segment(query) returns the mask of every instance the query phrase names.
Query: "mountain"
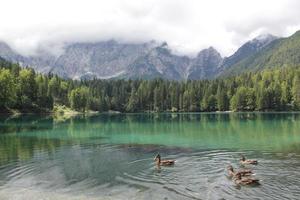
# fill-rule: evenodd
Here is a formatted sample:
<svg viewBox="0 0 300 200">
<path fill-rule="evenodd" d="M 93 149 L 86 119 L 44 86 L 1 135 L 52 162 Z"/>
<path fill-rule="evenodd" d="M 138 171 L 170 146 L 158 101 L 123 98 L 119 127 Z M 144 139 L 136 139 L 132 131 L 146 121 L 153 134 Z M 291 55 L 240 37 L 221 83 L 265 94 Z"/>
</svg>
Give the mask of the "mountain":
<svg viewBox="0 0 300 200">
<path fill-rule="evenodd" d="M 66 45 L 63 54 L 57 57 L 41 50 L 37 55 L 26 57 L 18 54 L 11 49 L 5 43 L 0 43 L 0 55 L 7 60 L 20 63 L 23 66 L 32 66 L 37 72 L 47 73 L 51 72 L 65 78 L 79 79 L 83 77 L 88 78 L 96 77 L 98 78 L 105 79 L 118 76 L 124 72 L 127 66 L 140 56 L 142 56 L 150 50 L 151 43 L 147 44 L 120 44 L 112 40 L 110 41 L 95 43 L 77 43 Z"/>
<path fill-rule="evenodd" d="M 269 68 L 287 66 L 294 66 L 300 64 L 300 30 L 291 36 L 286 38 L 278 38 L 269 34 L 259 36 L 245 43 L 232 55 L 228 57 L 222 58 L 218 51 L 212 47 L 200 51 L 196 57 L 191 57 L 174 54 L 169 48 L 167 43 L 148 42 L 146 43 L 120 43 L 113 40 L 93 43 L 73 43 L 65 45 L 63 53 L 59 56 L 55 56 L 45 51 L 39 50 L 36 56 L 23 56 L 15 52 L 6 44 L 0 41 L 0 56 L 7 60 L 20 63 L 23 66 L 32 66 L 37 72 L 47 73 L 51 72 L 65 78 L 78 79 L 90 79 L 94 78 L 105 79 L 119 78 L 126 79 L 144 79 L 161 78 L 173 80 L 188 80 L 210 79 L 222 76 L 226 76 L 238 74 L 249 71 L 257 71 Z"/>
<path fill-rule="evenodd" d="M 238 74 L 243 72 L 252 71 L 259 71 L 264 69 L 273 68 L 277 68 L 287 66 L 300 66 L 300 30 L 290 37 L 274 39 L 268 44 L 264 46 L 258 51 L 248 56 L 233 64 L 221 73 L 221 75 L 227 75 Z"/>
<path fill-rule="evenodd" d="M 149 53 L 144 56 L 139 58 L 131 65 L 128 70 L 124 75 L 124 77 L 131 78 L 142 78 L 147 79 L 151 78 L 158 77 L 174 80 L 182 80 L 191 79 L 195 80 L 204 79 L 208 79 L 214 77 L 217 69 L 222 60 L 221 56 L 215 49 L 211 47 L 203 50 L 198 53 L 197 57 L 192 58 L 185 56 L 180 56 L 172 54 L 168 48 L 166 43 L 162 45 L 154 48 Z"/>
<path fill-rule="evenodd" d="M 145 55 L 150 51 L 152 47 L 152 43 L 136 44 L 120 44 L 115 41 L 111 40 L 112 41 L 93 43 L 80 43 L 72 44 L 67 46 L 64 53 L 57 58 L 55 65 L 51 72 L 58 74 L 64 77 L 67 77 L 75 79 L 79 79 L 83 76 L 87 75 L 96 77 L 102 79 L 107 79 L 117 77 L 125 73 L 129 65 L 133 63 L 138 58 Z"/>
<path fill-rule="evenodd" d="M 6 43 L 2 42 L 0 42 L 0 57 L 2 57 L 4 59 L 14 61 L 21 62 L 23 58 L 24 57 L 20 55 L 13 51 Z"/>
<path fill-rule="evenodd" d="M 232 56 L 224 58 L 222 65 L 224 68 L 229 67 L 237 63 L 243 59 L 248 57 L 258 52 L 263 48 L 269 44 L 276 39 L 278 37 L 268 34 L 265 35 L 261 35 L 257 37 L 252 40 L 247 42 L 240 47 Z"/>
<path fill-rule="evenodd" d="M 113 40 L 108 41 L 93 43 L 75 43 L 66 45 L 63 54 L 57 57 L 43 51 L 41 51 L 35 56 L 30 56 L 26 57 L 16 53 L 9 46 L 4 43 L 0 43 L 0 56 L 10 61 L 17 62 L 24 66 L 32 66 L 37 72 L 47 73 L 51 72 L 65 78 L 80 79 L 85 78 L 89 79 L 94 78 L 106 79 L 115 78 L 135 79 L 140 78 L 144 79 L 159 78 L 157 77 L 173 80 L 200 79 L 204 79 L 214 77 L 218 66 L 222 59 L 219 53 L 212 47 L 199 52 L 198 56 L 194 58 L 173 54 L 166 43 L 159 44 L 155 42 L 142 43 L 138 44 L 124 43 L 119 43 Z"/>
<path fill-rule="evenodd" d="M 4 58 L 5 60 L 17 63 L 24 67 L 29 66 L 36 70 L 37 71 L 42 73 L 46 73 L 50 72 L 54 65 L 56 57 L 52 55 L 45 51 L 39 51 L 38 56 L 30 56 L 26 57 L 19 54 L 10 48 L 6 43 L 2 42 L 0 42 L 0 57 Z"/>
<path fill-rule="evenodd" d="M 159 46 L 152 49 L 149 53 L 142 57 L 141 57 L 131 64 L 127 73 L 125 74 L 129 78 L 144 78 L 148 79 L 150 78 L 159 77 L 174 80 L 179 80 L 186 79 L 187 75 L 186 74 L 188 69 L 191 62 L 190 58 L 186 56 L 180 56 L 172 54 L 166 43 Z"/>
<path fill-rule="evenodd" d="M 188 70 L 188 74 L 187 79 L 197 80 L 202 79 L 210 79 L 215 77 L 218 69 L 223 60 L 219 52 L 212 47 L 210 47 L 199 52 L 196 58 L 191 60 L 191 64 Z"/>
</svg>

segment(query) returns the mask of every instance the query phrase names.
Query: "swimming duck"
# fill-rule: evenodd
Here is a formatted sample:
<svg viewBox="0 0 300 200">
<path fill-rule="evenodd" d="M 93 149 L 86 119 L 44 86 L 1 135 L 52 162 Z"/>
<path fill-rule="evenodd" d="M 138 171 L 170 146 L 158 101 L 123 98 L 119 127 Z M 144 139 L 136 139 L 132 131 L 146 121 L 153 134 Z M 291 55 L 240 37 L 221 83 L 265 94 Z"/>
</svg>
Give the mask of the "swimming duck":
<svg viewBox="0 0 300 200">
<path fill-rule="evenodd" d="M 247 169 L 243 169 L 236 171 L 234 171 L 234 169 L 230 164 L 227 168 L 229 177 L 232 177 L 230 178 L 237 176 L 239 174 L 242 176 L 249 176 L 253 174 L 252 171 L 252 170 Z"/>
<path fill-rule="evenodd" d="M 243 179 L 241 174 L 236 174 L 238 175 L 234 176 L 234 182 L 238 185 L 257 185 L 261 184 L 259 183 L 259 179 L 255 179 L 250 177 L 243 177 Z"/>
<path fill-rule="evenodd" d="M 175 161 L 176 160 L 161 160 L 161 158 L 160 154 L 157 154 L 155 158 L 153 159 L 155 160 L 157 165 L 160 166 L 169 166 L 174 165 Z"/>
<path fill-rule="evenodd" d="M 244 165 L 248 164 L 257 165 L 258 163 L 258 161 L 256 160 L 252 160 L 246 159 L 242 154 L 240 161 L 241 164 Z"/>
</svg>

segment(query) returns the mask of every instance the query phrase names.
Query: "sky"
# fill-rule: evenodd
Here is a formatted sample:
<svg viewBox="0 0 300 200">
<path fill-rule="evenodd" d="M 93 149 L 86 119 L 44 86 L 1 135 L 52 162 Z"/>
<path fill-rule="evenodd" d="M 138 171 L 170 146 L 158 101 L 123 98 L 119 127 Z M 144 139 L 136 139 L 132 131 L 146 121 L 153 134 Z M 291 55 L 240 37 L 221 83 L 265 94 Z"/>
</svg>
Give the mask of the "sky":
<svg viewBox="0 0 300 200">
<path fill-rule="evenodd" d="M 42 49 L 58 55 L 63 52 L 64 44 L 72 42 L 94 42 L 114 39 L 120 42 L 129 42 L 138 43 L 153 40 L 160 42 L 166 41 L 174 53 L 189 55 L 195 55 L 202 49 L 213 46 L 224 56 L 229 56 L 241 45 L 247 41 L 261 34 L 271 34 L 282 37 L 288 36 L 300 29 L 300 0 L 294 0 L 25 0 L 0 0 L 1 9 L 0 14 L 0 41 L 6 42 L 15 50 L 24 55 L 33 55 Z"/>
</svg>

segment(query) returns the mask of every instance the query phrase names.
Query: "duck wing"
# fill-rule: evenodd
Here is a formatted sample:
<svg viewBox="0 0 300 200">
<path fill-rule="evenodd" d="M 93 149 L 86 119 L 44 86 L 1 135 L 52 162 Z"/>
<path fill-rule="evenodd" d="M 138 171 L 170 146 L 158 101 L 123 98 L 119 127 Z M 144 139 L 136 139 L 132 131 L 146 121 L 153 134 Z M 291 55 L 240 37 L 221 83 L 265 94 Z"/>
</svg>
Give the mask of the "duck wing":
<svg viewBox="0 0 300 200">
<path fill-rule="evenodd" d="M 175 162 L 175 160 L 162 160 L 161 163 L 163 165 L 173 165 Z"/>
<path fill-rule="evenodd" d="M 258 161 L 256 160 L 249 160 L 250 164 L 258 164 Z"/>
<path fill-rule="evenodd" d="M 248 170 L 244 169 L 246 170 L 240 170 L 235 174 L 239 175 L 240 174 L 242 176 L 249 176 L 253 174 L 252 170 Z"/>
<path fill-rule="evenodd" d="M 242 179 L 243 184 L 248 185 L 255 184 L 259 184 L 259 180 L 257 179 L 247 178 L 249 179 Z"/>
</svg>

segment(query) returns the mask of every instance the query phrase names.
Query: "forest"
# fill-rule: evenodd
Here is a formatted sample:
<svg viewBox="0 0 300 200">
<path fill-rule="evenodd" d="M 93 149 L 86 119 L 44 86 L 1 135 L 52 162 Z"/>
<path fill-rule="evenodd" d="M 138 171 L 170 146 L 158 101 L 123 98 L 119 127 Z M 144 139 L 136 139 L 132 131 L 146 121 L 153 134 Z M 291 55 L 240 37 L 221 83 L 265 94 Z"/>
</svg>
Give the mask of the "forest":
<svg viewBox="0 0 300 200">
<path fill-rule="evenodd" d="M 18 110 L 21 112 L 52 112 L 54 105 L 63 105 L 77 111 L 84 112 L 90 110 L 102 112 L 110 111 L 129 112 L 202 112 L 225 111 L 296 111 L 300 110 L 300 67 L 285 67 L 278 69 L 259 71 L 261 72 L 249 72 L 236 76 L 220 78 L 212 80 L 199 80 L 175 81 L 158 79 L 148 80 L 101 80 L 97 79 L 91 80 L 72 80 L 64 79 L 52 74 L 44 75 L 36 72 L 30 68 L 21 68 L 19 65 L 0 59 L 0 112 L 5 113 L 12 109 Z"/>
</svg>

